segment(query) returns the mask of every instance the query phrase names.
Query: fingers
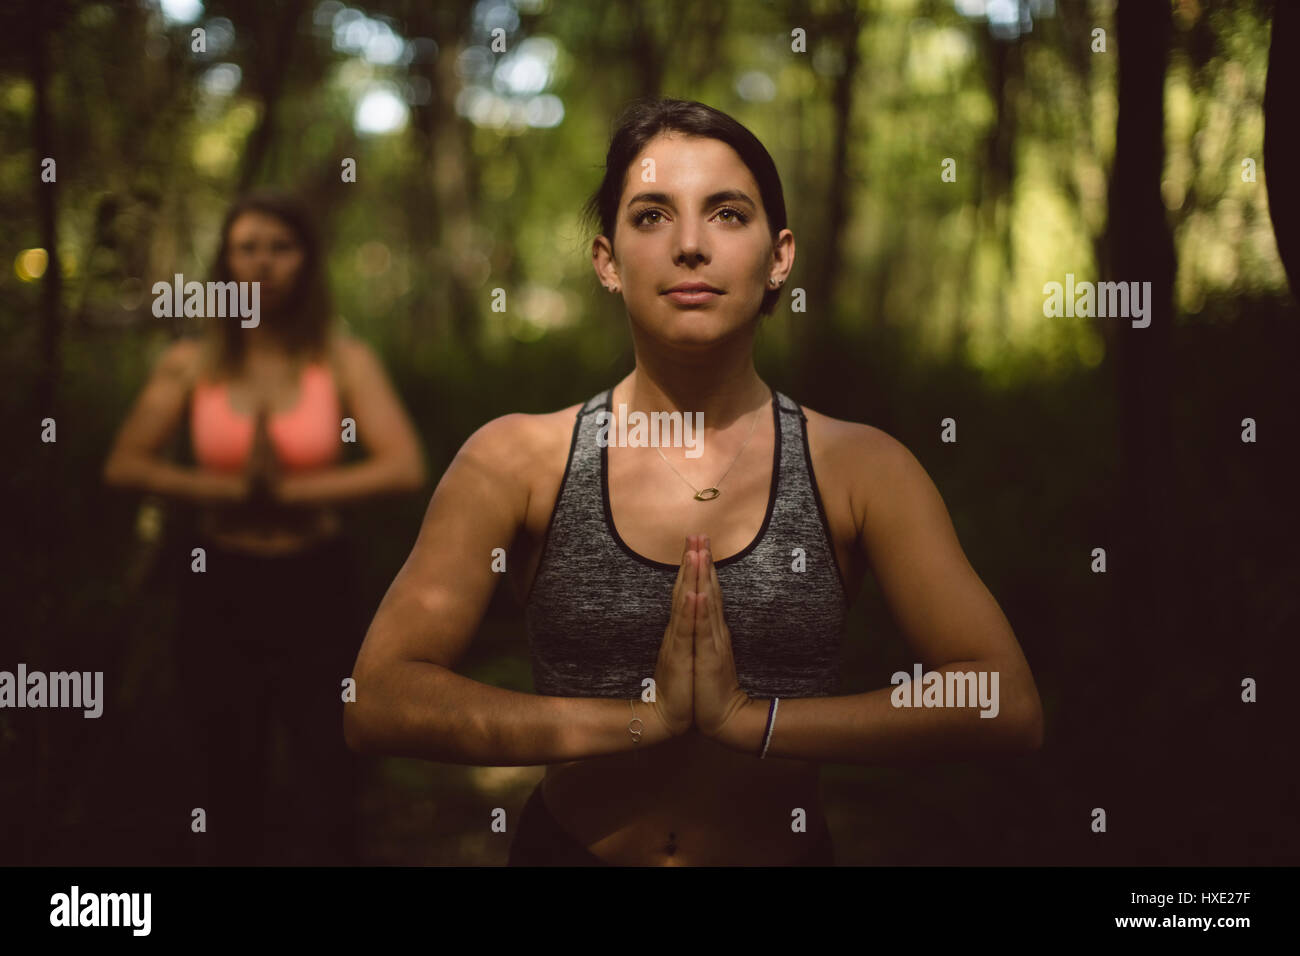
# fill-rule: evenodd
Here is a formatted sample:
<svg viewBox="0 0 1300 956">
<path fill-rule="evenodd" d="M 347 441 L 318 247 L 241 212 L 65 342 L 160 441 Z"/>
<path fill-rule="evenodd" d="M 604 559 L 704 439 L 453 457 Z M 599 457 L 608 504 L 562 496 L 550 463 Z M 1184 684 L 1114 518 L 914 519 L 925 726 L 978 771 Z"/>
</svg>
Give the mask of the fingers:
<svg viewBox="0 0 1300 956">
<path fill-rule="evenodd" d="M 686 540 L 686 549 L 681 554 L 681 582 L 684 587 L 684 591 L 695 591 L 695 579 L 699 575 L 690 556 L 696 552 L 694 535 L 687 535 Z"/>
<path fill-rule="evenodd" d="M 695 617 L 695 631 L 697 639 L 697 650 L 710 654 L 722 652 L 721 642 L 724 626 L 720 585 L 712 553 L 709 547 L 709 539 L 705 536 L 700 555 L 699 583 Z"/>
<path fill-rule="evenodd" d="M 694 574 L 694 569 L 689 559 L 690 553 L 698 551 L 696 540 L 697 536 L 686 536 L 680 565 L 675 583 L 675 588 L 683 583 L 694 585 L 695 581 Z"/>
<path fill-rule="evenodd" d="M 689 589 L 686 585 L 695 571 L 690 563 L 691 541 L 689 537 L 685 539 L 685 544 L 674 585 L 672 601 L 674 611 L 677 608 L 680 594 Z"/>
<path fill-rule="evenodd" d="M 689 541 L 688 538 L 682 554 L 674 585 L 673 594 L 673 605 L 676 606 L 679 592 L 683 589 L 683 585 L 686 579 L 688 565 Z"/>
<path fill-rule="evenodd" d="M 722 608 L 722 598 L 719 580 L 711 551 L 708 551 L 707 571 L 709 579 L 708 594 L 708 603 L 715 640 L 721 641 L 724 631 L 724 626 Z"/>
<path fill-rule="evenodd" d="M 709 575 L 712 558 L 707 548 L 708 537 L 704 537 L 700 558 L 699 583 L 697 587 L 697 598 L 695 606 L 695 633 L 697 654 L 712 655 L 715 651 L 715 636 L 713 632 L 713 615 L 710 607 L 712 594 Z"/>
<path fill-rule="evenodd" d="M 691 600 L 694 592 L 687 586 L 681 586 L 676 595 L 673 616 L 674 625 L 673 630 L 675 638 L 682 638 L 689 639 L 693 629 L 693 607 Z M 687 565 L 691 564 L 693 552 L 688 552 L 685 561 Z M 694 575 L 694 568 L 689 568 L 688 573 Z"/>
<path fill-rule="evenodd" d="M 698 576 L 698 553 L 694 548 L 693 538 L 687 538 L 682 561 L 674 587 L 670 630 L 675 640 L 682 639 L 689 640 L 693 634 L 695 613 L 692 598 L 695 592 L 695 583 Z"/>
</svg>

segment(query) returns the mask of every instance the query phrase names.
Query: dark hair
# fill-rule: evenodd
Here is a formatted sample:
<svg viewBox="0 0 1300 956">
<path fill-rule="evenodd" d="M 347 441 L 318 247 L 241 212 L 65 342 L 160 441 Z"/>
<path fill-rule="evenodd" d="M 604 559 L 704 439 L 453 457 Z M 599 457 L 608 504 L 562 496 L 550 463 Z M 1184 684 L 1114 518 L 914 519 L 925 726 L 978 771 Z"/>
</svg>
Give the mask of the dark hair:
<svg viewBox="0 0 1300 956">
<path fill-rule="evenodd" d="M 332 307 L 324 269 L 324 253 L 314 221 L 305 203 L 290 194 L 267 190 L 245 195 L 234 202 L 225 215 L 220 231 L 220 242 L 212 272 L 214 281 L 232 281 L 228 258 L 230 229 L 237 218 L 250 211 L 274 216 L 290 227 L 303 250 L 304 256 L 293 288 L 285 300 L 293 305 L 280 311 L 271 330 L 292 355 L 317 355 L 324 352 L 329 333 Z M 216 367 L 231 374 L 242 364 L 246 340 L 239 322 L 221 322 L 216 325 Z"/>
<path fill-rule="evenodd" d="M 604 179 L 584 207 L 582 221 L 590 228 L 598 228 L 613 245 L 619 204 L 629 165 L 652 138 L 667 131 L 720 140 L 735 150 L 755 178 L 774 242 L 787 223 L 782 185 L 775 164 L 767 150 L 752 132 L 729 115 L 699 102 L 670 99 L 647 99 L 634 102 L 619 118 L 607 152 Z M 765 292 L 759 315 L 770 315 L 779 299 L 780 289 Z"/>
</svg>

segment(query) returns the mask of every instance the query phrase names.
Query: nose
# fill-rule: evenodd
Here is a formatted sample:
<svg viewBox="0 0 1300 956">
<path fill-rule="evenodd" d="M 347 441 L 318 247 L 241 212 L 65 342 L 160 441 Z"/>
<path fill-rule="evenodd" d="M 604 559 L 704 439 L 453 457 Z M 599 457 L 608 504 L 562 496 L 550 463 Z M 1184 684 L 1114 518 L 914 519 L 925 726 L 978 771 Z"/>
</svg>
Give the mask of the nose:
<svg viewBox="0 0 1300 956">
<path fill-rule="evenodd" d="M 705 243 L 704 229 L 696 222 L 687 218 L 680 222 L 676 233 L 677 247 L 675 262 L 679 264 L 695 264 L 707 262 L 709 258 L 709 253 Z"/>
</svg>

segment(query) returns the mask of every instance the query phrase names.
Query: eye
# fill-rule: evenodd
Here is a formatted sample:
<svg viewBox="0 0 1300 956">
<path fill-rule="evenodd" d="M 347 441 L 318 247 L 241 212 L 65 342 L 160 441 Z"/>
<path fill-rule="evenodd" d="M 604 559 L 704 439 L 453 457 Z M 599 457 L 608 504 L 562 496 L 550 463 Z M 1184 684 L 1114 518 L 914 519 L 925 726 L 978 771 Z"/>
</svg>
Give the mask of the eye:
<svg viewBox="0 0 1300 956">
<path fill-rule="evenodd" d="M 727 221 L 743 224 L 748 222 L 748 217 L 741 211 L 732 207 L 725 207 L 720 209 L 718 215 L 725 213 L 730 213 L 735 217 Z"/>
<path fill-rule="evenodd" d="M 653 208 L 644 210 L 634 216 L 634 222 L 636 225 L 640 225 L 644 224 L 646 217 L 651 215 L 662 216 L 662 211 Z"/>
</svg>

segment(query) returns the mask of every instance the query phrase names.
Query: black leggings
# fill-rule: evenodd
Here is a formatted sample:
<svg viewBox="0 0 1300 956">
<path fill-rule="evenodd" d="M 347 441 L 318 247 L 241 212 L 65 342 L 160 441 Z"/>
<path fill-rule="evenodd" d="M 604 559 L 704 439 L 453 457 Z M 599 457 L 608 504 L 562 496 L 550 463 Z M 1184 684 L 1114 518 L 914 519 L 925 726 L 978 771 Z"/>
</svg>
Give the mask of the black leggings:
<svg viewBox="0 0 1300 956">
<path fill-rule="evenodd" d="M 539 782 L 524 805 L 510 849 L 507 866 L 606 866 L 610 865 L 595 855 L 562 828 L 547 808 L 542 795 L 542 787 Z M 833 844 L 828 830 L 813 846 L 805 857 L 794 866 L 834 866 Z"/>
<path fill-rule="evenodd" d="M 189 767 L 183 820 L 198 806 L 206 811 L 206 833 L 187 833 L 191 862 L 209 865 L 345 865 L 358 863 L 356 815 L 358 760 L 343 742 L 342 681 L 350 675 L 362 637 L 355 599 L 352 548 L 344 538 L 336 538 L 297 554 L 263 556 L 225 550 L 211 541 L 196 541 L 206 552 L 206 572 L 191 572 L 187 553 L 178 611 L 177 679 L 187 723 Z M 284 732 L 282 790 L 273 792 L 271 743 L 274 718 Z"/>
</svg>

